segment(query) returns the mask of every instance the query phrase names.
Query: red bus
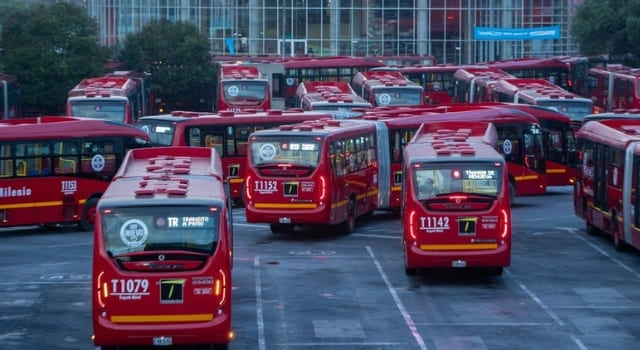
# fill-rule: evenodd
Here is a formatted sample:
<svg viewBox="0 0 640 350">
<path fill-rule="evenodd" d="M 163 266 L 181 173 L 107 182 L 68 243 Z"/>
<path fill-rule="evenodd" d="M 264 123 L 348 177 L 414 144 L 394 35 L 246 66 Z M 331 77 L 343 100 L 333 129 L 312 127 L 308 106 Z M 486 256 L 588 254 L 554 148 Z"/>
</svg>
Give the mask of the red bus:
<svg viewBox="0 0 640 350">
<path fill-rule="evenodd" d="M 493 88 L 492 96 L 492 100 L 498 102 L 520 103 L 550 108 L 567 115 L 578 127 L 586 115 L 594 113 L 593 101 L 589 98 L 585 98 L 569 92 L 558 86 L 546 80 L 540 79 L 518 78 L 503 78 L 498 80 Z"/>
<path fill-rule="evenodd" d="M 129 124 L 133 124 L 139 117 L 151 114 L 154 98 L 145 75 L 130 71 L 117 71 L 101 77 L 84 79 L 68 93 L 67 106 L 67 115 L 115 121 Z"/>
<path fill-rule="evenodd" d="M 221 64 L 218 74 L 217 97 L 216 105 L 218 111 L 226 111 L 224 110 L 238 111 L 248 109 L 256 111 L 265 111 L 271 109 L 271 87 L 268 79 L 262 75 L 257 67 L 248 65 L 228 64 Z"/>
<path fill-rule="evenodd" d="M 374 68 L 373 71 L 396 71 L 401 73 L 410 80 L 418 84 L 424 88 L 424 104 L 431 104 L 435 105 L 442 104 L 450 104 L 457 101 L 453 100 L 454 81 L 453 77 L 456 71 L 461 68 L 472 67 L 487 67 L 480 65 L 463 65 L 439 64 L 434 66 L 420 66 L 390 67 Z"/>
<path fill-rule="evenodd" d="M 12 119 L 0 122 L 0 196 L 0 227 L 68 223 L 78 223 L 83 230 L 92 231 L 98 199 L 105 191 L 128 149 L 150 146 L 150 140 L 147 134 L 132 126 L 110 121 L 69 117 L 36 117 Z"/>
<path fill-rule="evenodd" d="M 497 81 L 502 78 L 515 78 L 515 77 L 497 68 L 483 67 L 468 67 L 459 69 L 455 72 L 453 77 L 454 81 L 454 98 L 456 102 L 470 103 L 471 102 L 487 102 L 492 101 L 491 95 L 494 87 Z"/>
<path fill-rule="evenodd" d="M 2 98 L 0 98 L 0 120 L 15 118 L 22 115 L 20 99 L 21 90 L 16 76 L 14 75 L 4 74 L 0 72 L 0 83 Z"/>
<path fill-rule="evenodd" d="M 276 129 L 258 131 L 250 135 L 248 149 L 248 165 L 245 190 L 245 209 L 247 223 L 269 223 L 273 233 L 294 231 L 295 225 L 314 225 L 323 224 L 339 226 L 342 233 L 350 233 L 355 227 L 357 217 L 376 211 L 378 191 L 376 149 L 376 126 L 372 123 L 363 123 L 359 121 L 323 119 L 294 125 L 283 125 Z"/>
<path fill-rule="evenodd" d="M 358 95 L 375 106 L 406 106 L 423 105 L 423 100 L 424 88 L 416 83 L 406 78 L 402 73 L 395 71 L 371 71 L 359 72 L 351 80 L 351 85 Z"/>
<path fill-rule="evenodd" d="M 464 104 L 452 106 L 443 106 L 439 108 L 416 108 L 412 111 L 405 107 L 399 114 L 395 111 L 381 112 L 365 113 L 364 118 L 378 118 L 377 124 L 385 124 L 378 127 L 378 137 L 379 149 L 385 153 L 377 157 L 380 170 L 379 179 L 380 196 L 379 201 L 379 208 L 398 209 L 401 204 L 401 186 L 403 175 L 403 148 L 411 140 L 422 123 L 429 121 L 480 121 L 494 123 L 498 133 L 499 148 L 507 162 L 508 170 L 508 185 L 511 203 L 515 202 L 515 196 L 544 194 L 547 188 L 546 157 L 543 136 L 538 119 L 530 114 L 506 106 L 502 107 L 491 104 Z"/>
<path fill-rule="evenodd" d="M 222 177 L 221 160 L 214 149 L 182 147 L 157 147 L 130 151 L 123 164 L 99 202 L 94 238 L 92 284 L 93 343 L 104 348 L 115 348 L 119 346 L 179 346 L 184 344 L 211 345 L 226 349 L 233 336 L 231 327 L 232 291 L 232 218 Z"/>
<path fill-rule="evenodd" d="M 622 251 L 628 245 L 640 250 L 640 119 L 623 119 L 594 120 L 584 124 L 578 133 L 578 143 L 581 156 L 577 164 L 576 181 L 574 188 L 574 208 L 576 215 L 585 220 L 587 232 L 591 234 L 602 232 L 612 237 L 615 248 Z"/>
<path fill-rule="evenodd" d="M 593 100 L 595 105 L 609 112 L 619 109 L 627 110 L 640 108 L 640 91 L 639 87 L 640 81 L 640 69 L 628 67 L 618 64 L 609 64 L 606 66 L 598 66 L 589 70 L 589 96 Z"/>
<path fill-rule="evenodd" d="M 542 129 L 545 148 L 547 184 L 549 186 L 565 186 L 574 184 L 575 176 L 575 163 L 577 155 L 576 141 L 575 136 L 576 131 L 575 126 L 567 115 L 544 107 L 520 104 L 509 104 L 508 108 L 518 109 L 537 118 Z"/>
<path fill-rule="evenodd" d="M 428 122 L 422 125 L 411 142 L 404 148 L 404 170 L 405 174 L 402 207 L 403 243 L 406 275 L 415 275 L 420 268 L 447 267 L 460 268 L 487 267 L 492 274 L 500 275 L 505 267 L 510 266 L 511 252 L 511 221 L 507 170 L 504 158 L 496 149 L 498 141 L 497 132 L 491 123 L 481 122 L 457 121 L 453 122 Z"/>
<path fill-rule="evenodd" d="M 298 108 L 302 108 L 302 100 L 305 95 L 311 93 L 326 93 L 324 92 L 333 93 L 344 94 L 357 95 L 355 91 L 351 87 L 350 83 L 343 81 L 304 81 L 297 86 L 295 99 L 296 101 L 295 106 Z"/>
<path fill-rule="evenodd" d="M 584 97 L 588 96 L 588 72 L 592 64 L 588 58 L 583 56 L 555 56 L 546 58 L 525 58 L 487 62 L 485 63 L 491 67 L 500 69 L 519 78 L 545 79 L 576 95 Z"/>
<path fill-rule="evenodd" d="M 175 112 L 169 115 L 148 116 L 139 119 L 136 125 L 147 133 L 154 144 L 160 146 L 193 146 L 215 148 L 221 156 L 225 180 L 229 183 L 230 191 L 230 196 L 237 205 L 242 205 L 243 185 L 245 179 L 247 146 L 249 136 L 252 132 L 263 129 L 274 128 L 280 125 L 297 123 L 307 120 L 313 120 L 331 117 L 331 114 L 319 112 L 309 112 L 292 109 L 290 110 L 270 110 L 266 112 L 246 113 L 238 113 L 230 111 L 222 111 L 216 114 L 205 114 L 193 112 Z"/>
</svg>

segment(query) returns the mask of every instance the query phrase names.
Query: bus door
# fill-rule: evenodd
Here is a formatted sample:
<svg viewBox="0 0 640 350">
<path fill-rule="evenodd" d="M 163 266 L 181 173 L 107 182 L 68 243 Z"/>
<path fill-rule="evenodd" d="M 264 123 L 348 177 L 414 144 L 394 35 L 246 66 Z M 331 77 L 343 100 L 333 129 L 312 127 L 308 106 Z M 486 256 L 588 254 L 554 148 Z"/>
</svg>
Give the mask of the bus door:
<svg viewBox="0 0 640 350">
<path fill-rule="evenodd" d="M 607 210 L 607 170 L 609 166 L 609 155 L 605 146 L 601 144 L 595 144 L 595 154 L 593 160 L 595 163 L 594 180 L 593 178 L 594 188 L 593 199 L 595 207 L 601 209 L 606 212 Z"/>
</svg>

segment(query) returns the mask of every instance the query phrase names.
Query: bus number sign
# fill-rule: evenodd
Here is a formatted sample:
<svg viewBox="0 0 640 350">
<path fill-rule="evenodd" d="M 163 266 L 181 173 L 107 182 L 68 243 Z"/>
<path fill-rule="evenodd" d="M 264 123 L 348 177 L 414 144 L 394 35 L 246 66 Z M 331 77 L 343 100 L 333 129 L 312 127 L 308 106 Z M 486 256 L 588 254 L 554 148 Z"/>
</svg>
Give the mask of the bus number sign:
<svg viewBox="0 0 640 350">
<path fill-rule="evenodd" d="M 254 189 L 256 192 L 263 193 L 272 193 L 277 192 L 277 183 L 276 181 L 266 180 L 258 180 L 254 182 Z"/>
</svg>

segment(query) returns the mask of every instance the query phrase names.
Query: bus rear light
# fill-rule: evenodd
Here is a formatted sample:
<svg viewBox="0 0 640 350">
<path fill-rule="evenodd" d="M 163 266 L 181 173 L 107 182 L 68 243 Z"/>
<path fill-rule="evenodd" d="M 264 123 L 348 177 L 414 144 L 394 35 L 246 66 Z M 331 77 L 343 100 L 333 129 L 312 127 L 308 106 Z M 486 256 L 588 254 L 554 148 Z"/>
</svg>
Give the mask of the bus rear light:
<svg viewBox="0 0 640 350">
<path fill-rule="evenodd" d="M 417 236 L 415 230 L 416 221 L 415 218 L 417 214 L 416 211 L 411 211 L 411 212 L 409 215 L 409 232 L 410 238 L 414 241 L 416 241 L 417 240 Z"/>
<path fill-rule="evenodd" d="M 226 301 L 227 297 L 226 292 L 227 286 L 226 275 L 223 270 L 219 270 L 219 272 L 220 278 L 219 278 L 215 280 L 214 289 L 214 295 L 220 298 L 218 304 L 220 306 L 224 305 Z"/>
<path fill-rule="evenodd" d="M 98 275 L 97 280 L 97 284 L 98 288 L 97 293 L 98 303 L 102 309 L 106 306 L 104 301 L 108 296 L 109 295 L 108 288 L 108 284 L 102 282 L 102 278 L 104 274 L 104 271 Z"/>
<path fill-rule="evenodd" d="M 252 199 L 252 197 L 250 191 L 251 180 L 251 176 L 247 176 L 246 180 L 245 181 L 245 187 L 244 187 L 246 199 L 247 201 L 251 201 Z"/>
<path fill-rule="evenodd" d="M 320 179 L 321 184 L 320 193 L 320 201 L 322 201 L 326 198 L 327 190 L 327 182 L 324 176 L 321 176 Z"/>
<path fill-rule="evenodd" d="M 507 237 L 509 229 L 509 216 L 506 211 L 507 210 L 501 210 L 501 213 L 503 221 L 503 231 L 501 235 L 501 236 L 503 239 Z"/>
</svg>

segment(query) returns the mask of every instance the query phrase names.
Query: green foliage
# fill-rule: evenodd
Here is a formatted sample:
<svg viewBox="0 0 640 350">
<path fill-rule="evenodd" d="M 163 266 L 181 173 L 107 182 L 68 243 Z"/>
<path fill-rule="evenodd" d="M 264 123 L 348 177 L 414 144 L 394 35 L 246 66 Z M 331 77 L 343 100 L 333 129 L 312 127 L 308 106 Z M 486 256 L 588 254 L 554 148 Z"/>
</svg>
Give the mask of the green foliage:
<svg viewBox="0 0 640 350">
<path fill-rule="evenodd" d="M 640 0 L 586 0 L 579 6 L 571 28 L 571 32 L 579 46 L 580 53 L 587 56 L 609 55 L 612 61 L 621 62 L 632 65 L 637 65 L 640 54 L 640 46 L 636 44 L 640 38 Z"/>
<path fill-rule="evenodd" d="M 26 109 L 41 114 L 56 114 L 63 113 L 68 91 L 84 78 L 103 74 L 106 60 L 106 50 L 98 45 L 98 27 L 94 20 L 89 17 L 84 7 L 62 2 L 50 6 L 36 5 L 26 8 L 17 8 L 4 13 L 2 19 L 3 26 L 0 35 L 0 47 L 3 47 L 3 54 L 0 59 L 5 72 L 16 75 L 22 88 L 21 99 Z"/>
<path fill-rule="evenodd" d="M 119 59 L 125 69 L 129 69 L 150 74 L 150 80 L 152 84 L 158 91 L 158 95 L 166 106 L 166 111 L 179 110 L 212 111 L 216 79 L 216 69 L 209 53 L 209 43 L 206 35 L 199 32 L 196 26 L 188 22 L 180 22 L 174 23 L 166 20 L 150 22 L 138 32 L 128 35 L 120 52 Z"/>
</svg>

